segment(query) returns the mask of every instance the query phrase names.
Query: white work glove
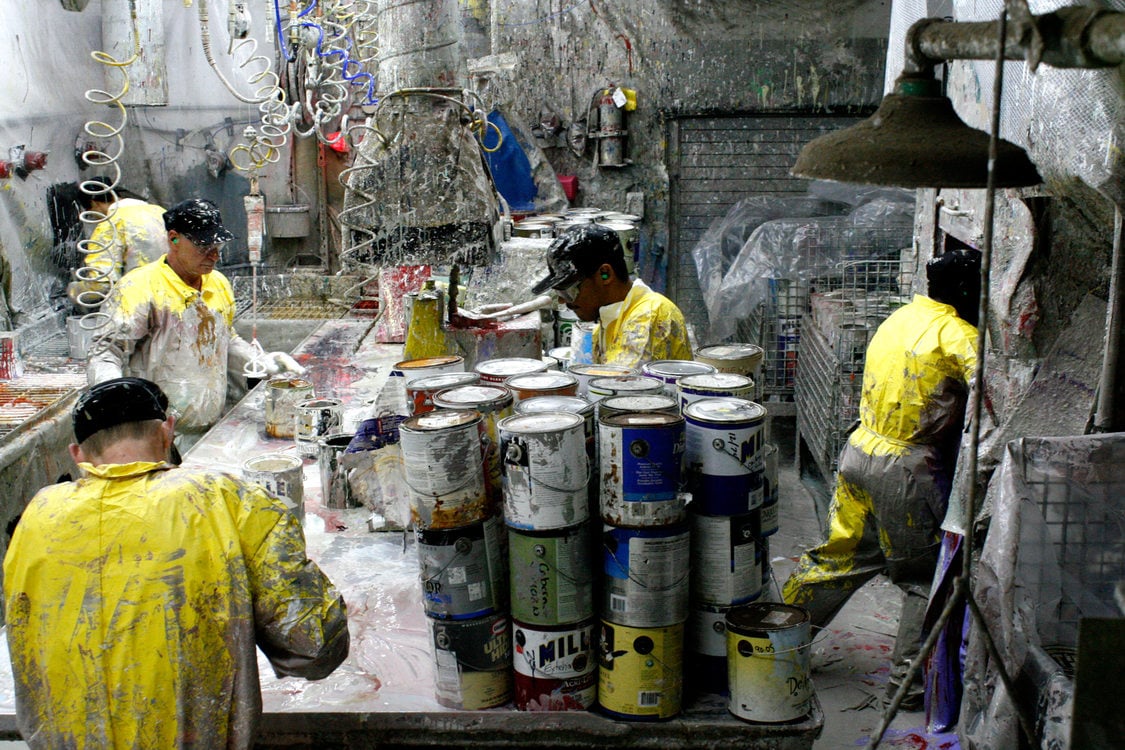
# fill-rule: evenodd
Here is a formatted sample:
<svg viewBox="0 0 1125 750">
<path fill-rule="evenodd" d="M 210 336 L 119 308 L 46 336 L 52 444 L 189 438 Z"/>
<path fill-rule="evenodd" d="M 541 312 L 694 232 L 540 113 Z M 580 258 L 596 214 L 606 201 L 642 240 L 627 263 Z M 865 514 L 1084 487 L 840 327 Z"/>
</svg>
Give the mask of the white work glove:
<svg viewBox="0 0 1125 750">
<path fill-rule="evenodd" d="M 305 373 L 306 369 L 287 353 L 279 351 L 264 354 L 259 361 L 268 376 L 272 376 L 277 375 L 283 372 L 291 372 L 299 375 Z"/>
</svg>

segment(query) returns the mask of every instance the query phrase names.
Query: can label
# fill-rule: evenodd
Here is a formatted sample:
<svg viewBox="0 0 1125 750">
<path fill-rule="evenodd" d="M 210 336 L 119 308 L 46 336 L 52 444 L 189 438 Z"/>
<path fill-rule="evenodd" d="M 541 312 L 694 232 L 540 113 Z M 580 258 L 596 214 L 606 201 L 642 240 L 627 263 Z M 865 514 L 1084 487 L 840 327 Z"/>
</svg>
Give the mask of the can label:
<svg viewBox="0 0 1125 750">
<path fill-rule="evenodd" d="M 624 718 L 650 720 L 670 718 L 680 713 L 682 706 L 683 678 L 683 624 L 654 628 L 635 628 L 602 621 L 598 646 L 599 666 L 598 701 L 604 710 Z"/>
<path fill-rule="evenodd" d="M 530 677 L 562 679 L 581 677 L 591 674 L 596 666 L 593 649 L 595 622 L 591 620 L 565 629 L 546 630 L 532 627 L 516 622 L 513 627 L 514 647 L 514 667 L 516 672 Z"/>
<path fill-rule="evenodd" d="M 759 595 L 761 588 L 761 551 L 757 543 L 759 515 L 752 513 L 735 516 L 709 516 L 692 512 L 690 516 L 692 527 L 691 554 L 691 595 L 701 603 L 724 606 L 751 601 Z"/>
<path fill-rule="evenodd" d="M 761 505 L 764 497 L 764 468 L 761 452 L 764 438 L 765 408 L 744 399 L 728 398 L 708 398 L 691 403 L 685 408 L 686 436 L 685 461 L 693 499 L 701 512 L 711 515 L 733 515 L 747 512 Z"/>
<path fill-rule="evenodd" d="M 342 401 L 338 399 L 312 399 L 297 403 L 295 421 L 295 442 L 300 455 L 307 458 L 315 458 L 317 454 L 317 443 L 322 437 L 339 432 L 342 421 Z"/>
<path fill-rule="evenodd" d="M 427 615 L 438 618 L 469 619 L 482 616 L 503 608 L 507 589 L 505 562 L 505 530 L 500 518 L 495 517 L 455 529 L 415 530 L 422 579 L 424 608 Z"/>
<path fill-rule="evenodd" d="M 690 570 L 690 533 L 685 523 L 660 529 L 629 529 L 606 526 L 603 533 L 604 574 L 603 618 L 612 622 L 635 627 L 658 627 L 681 622 L 687 619 Z"/>
<path fill-rule="evenodd" d="M 473 620 L 457 621 L 444 621 L 427 618 L 435 661 L 435 698 L 440 705 L 463 710 L 478 710 L 502 705 L 510 700 L 512 687 L 512 653 L 509 623 L 506 615 L 494 615 Z"/>
<path fill-rule="evenodd" d="M 517 621 L 534 626 L 554 626 L 591 619 L 594 614 L 590 530 L 589 522 L 554 536 L 543 534 L 530 534 L 513 528 L 509 529 L 509 553 L 512 616 Z"/>
<path fill-rule="evenodd" d="M 613 415 L 602 419 L 599 432 L 599 469 L 601 477 L 600 492 L 602 516 L 607 523 L 623 526 L 659 526 L 678 522 L 684 518 L 684 499 L 679 491 L 684 444 L 684 422 L 681 418 L 659 413 Z"/>
</svg>

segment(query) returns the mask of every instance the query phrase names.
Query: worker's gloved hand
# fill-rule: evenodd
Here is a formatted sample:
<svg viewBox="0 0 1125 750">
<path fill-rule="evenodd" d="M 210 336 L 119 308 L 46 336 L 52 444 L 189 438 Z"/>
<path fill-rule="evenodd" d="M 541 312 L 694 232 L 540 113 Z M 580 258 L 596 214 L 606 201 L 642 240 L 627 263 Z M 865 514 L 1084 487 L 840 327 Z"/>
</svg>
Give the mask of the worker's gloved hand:
<svg viewBox="0 0 1125 750">
<path fill-rule="evenodd" d="M 305 368 L 301 365 L 287 353 L 278 351 L 265 354 L 260 360 L 260 362 L 268 376 L 272 376 L 277 375 L 283 372 L 291 372 L 297 374 L 304 374 Z"/>
</svg>

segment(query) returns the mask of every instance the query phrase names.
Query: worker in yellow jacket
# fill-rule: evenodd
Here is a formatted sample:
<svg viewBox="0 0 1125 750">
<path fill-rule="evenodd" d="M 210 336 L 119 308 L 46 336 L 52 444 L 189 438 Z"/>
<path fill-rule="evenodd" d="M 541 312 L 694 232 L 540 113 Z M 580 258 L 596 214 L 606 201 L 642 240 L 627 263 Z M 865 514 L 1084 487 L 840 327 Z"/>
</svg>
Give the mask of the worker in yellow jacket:
<svg viewBox="0 0 1125 750">
<path fill-rule="evenodd" d="M 31 500 L 15 530 L 4 560 L 4 591 L 19 731 L 31 748 L 251 748 L 262 709 L 256 649 L 263 651 L 277 675 L 321 679 L 333 672 L 349 653 L 346 605 L 329 579 L 308 559 L 299 520 L 263 488 L 223 473 L 172 467 L 167 461 L 174 425 L 167 398 L 152 381 L 124 377 L 92 386 L 81 396 L 72 414 L 76 443 L 69 448 L 84 478 L 44 488 Z"/>
<path fill-rule="evenodd" d="M 235 237 L 223 225 L 219 210 L 211 201 L 193 198 L 173 206 L 164 215 L 167 252 L 155 261 L 127 273 L 115 287 L 101 311 L 108 316 L 105 324 L 96 330 L 88 355 L 88 380 L 92 384 L 127 375 L 143 377 L 160 384 L 178 413 L 176 446 L 184 453 L 222 416 L 226 402 L 228 371 L 238 377 L 250 361 L 261 367 L 262 375 L 274 375 L 284 371 L 303 372 L 303 368 L 284 352 L 263 353 L 240 337 L 234 328 L 235 300 L 229 280 L 215 268 L 222 245 Z"/>
<path fill-rule="evenodd" d="M 829 508 L 827 540 L 803 554 L 783 590 L 784 601 L 808 608 L 814 626 L 825 627 L 859 587 L 879 573 L 885 572 L 904 594 L 887 695 L 892 697 L 910 666 L 920 653 L 922 624 L 940 546 L 942 521 L 948 504 L 970 381 L 975 370 L 980 253 L 955 249 L 935 258 L 927 266 L 928 296 L 916 295 L 911 302 L 893 313 L 878 327 L 867 348 L 858 427 L 852 432 L 840 454 L 834 495 Z M 920 672 L 902 706 L 911 711 L 921 707 L 922 686 Z"/>
<path fill-rule="evenodd" d="M 552 288 L 581 321 L 597 323 L 593 333 L 593 363 L 612 364 L 635 368 L 652 361 L 670 359 L 691 360 L 693 355 L 683 314 L 671 300 L 648 287 L 640 278 L 630 280 L 621 243 L 616 232 L 601 225 L 587 224 L 565 230 L 548 249 L 549 274 L 531 289 L 536 295 Z"/>
</svg>

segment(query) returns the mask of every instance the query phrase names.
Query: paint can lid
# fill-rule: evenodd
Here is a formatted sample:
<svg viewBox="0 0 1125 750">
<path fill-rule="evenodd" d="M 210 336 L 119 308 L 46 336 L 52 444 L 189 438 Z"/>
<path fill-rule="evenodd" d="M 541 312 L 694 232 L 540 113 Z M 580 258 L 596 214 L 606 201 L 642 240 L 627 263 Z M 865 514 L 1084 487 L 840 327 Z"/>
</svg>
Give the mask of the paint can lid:
<svg viewBox="0 0 1125 750">
<path fill-rule="evenodd" d="M 717 368 L 710 364 L 689 360 L 657 360 L 642 365 L 642 372 L 646 375 L 666 381 L 673 381 L 684 376 L 700 374 L 709 374 L 717 372 Z"/>
<path fill-rule="evenodd" d="M 556 372 L 530 373 L 511 376 L 504 383 L 513 390 L 544 390 L 561 389 L 577 385 L 577 378 L 566 373 L 554 371 Z"/>
<path fill-rule="evenodd" d="M 443 411 L 437 410 L 414 416 L 407 419 L 400 425 L 400 430 L 416 432 L 429 432 L 461 427 L 472 423 L 480 419 L 480 414 L 474 411 Z"/>
<path fill-rule="evenodd" d="M 497 426 L 499 430 L 505 433 L 534 434 L 553 433 L 582 426 L 586 422 L 580 415 L 568 412 L 541 412 L 532 414 L 517 414 L 502 419 Z"/>
<path fill-rule="evenodd" d="M 279 453 L 266 453 L 248 459 L 244 462 L 242 467 L 244 471 L 253 472 L 280 472 L 302 467 L 304 462 L 295 455 Z"/>
<path fill-rule="evenodd" d="M 595 408 L 594 404 L 578 396 L 546 395 L 529 398 L 521 401 L 515 405 L 515 413 L 520 414 L 531 414 L 543 412 L 568 412 L 584 416 L 592 414 Z"/>
<path fill-rule="evenodd" d="M 268 381 L 268 387 L 278 389 L 303 389 L 307 388 L 311 389 L 313 385 L 311 381 L 300 378 L 282 376 L 284 377 L 274 378 Z"/>
<path fill-rule="evenodd" d="M 781 630 L 804 624 L 810 621 L 809 611 L 800 606 L 773 602 L 754 602 L 732 608 L 726 615 L 726 623 L 728 631 L 749 636 L 756 632 Z"/>
<path fill-rule="evenodd" d="M 761 421 L 767 413 L 765 408 L 759 404 L 745 399 L 730 397 L 714 397 L 701 399 L 691 403 L 684 407 L 684 416 L 692 421 L 725 423 L 723 424 Z"/>
<path fill-rule="evenodd" d="M 643 395 L 629 395 L 613 396 L 600 401 L 600 409 L 603 414 L 607 412 L 619 413 L 626 412 L 670 412 L 679 410 L 675 398 L 662 394 L 645 394 Z"/>
<path fill-rule="evenodd" d="M 732 373 L 717 372 L 715 373 L 691 375 L 681 377 L 677 384 L 681 389 L 690 388 L 724 390 L 736 390 L 749 389 L 754 386 L 754 380 L 748 376 Z"/>
<path fill-rule="evenodd" d="M 464 361 L 464 358 L 459 355 L 450 355 L 448 356 L 442 356 L 400 361 L 394 364 L 393 370 L 420 369 L 453 365 Z"/>
<path fill-rule="evenodd" d="M 636 375 L 604 378 L 597 378 L 591 381 L 588 387 L 591 392 L 600 394 L 613 395 L 660 393 L 664 387 L 661 382 L 653 378 Z"/>
<path fill-rule="evenodd" d="M 409 391 L 436 391 L 457 386 L 470 385 L 478 383 L 480 379 L 479 373 L 473 372 L 451 372 L 417 378 L 409 383 L 405 388 Z"/>
<path fill-rule="evenodd" d="M 495 379 L 504 379 L 513 375 L 542 372 L 548 367 L 541 359 L 518 357 L 500 358 L 487 360 L 477 363 L 474 369 L 484 377 Z"/>
<path fill-rule="evenodd" d="M 493 411 L 511 404 L 513 396 L 510 390 L 502 385 L 477 385 L 457 386 L 436 392 L 432 399 L 435 406 L 443 409 L 456 410 L 470 410 Z"/>
<path fill-rule="evenodd" d="M 580 376 L 591 378 L 616 377 L 636 374 L 636 370 L 622 366 L 607 364 L 572 364 L 567 371 Z"/>
</svg>

